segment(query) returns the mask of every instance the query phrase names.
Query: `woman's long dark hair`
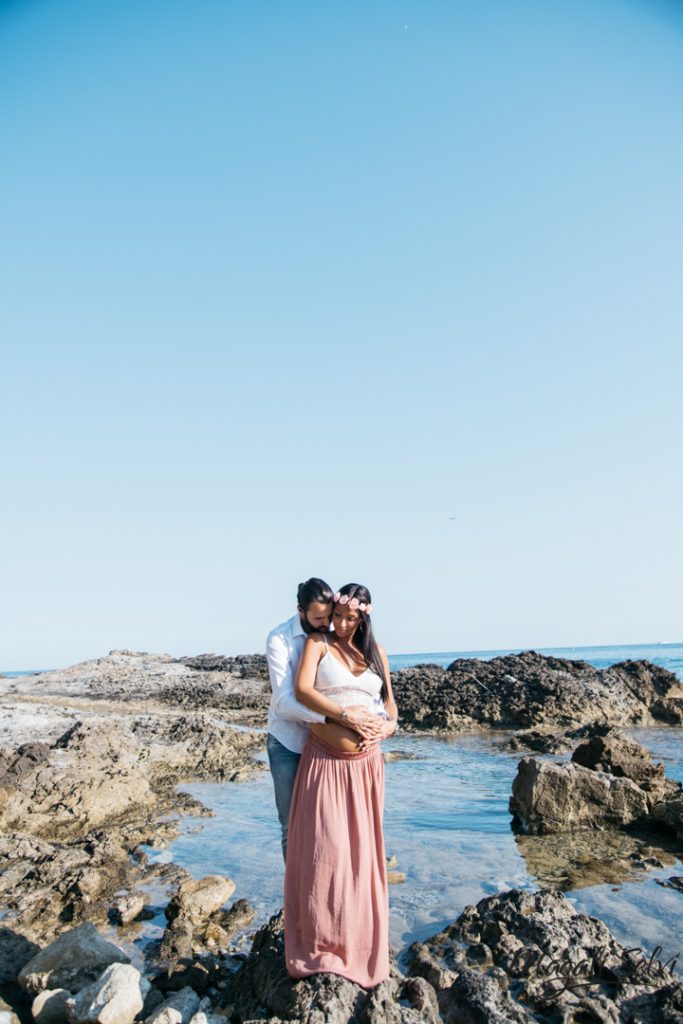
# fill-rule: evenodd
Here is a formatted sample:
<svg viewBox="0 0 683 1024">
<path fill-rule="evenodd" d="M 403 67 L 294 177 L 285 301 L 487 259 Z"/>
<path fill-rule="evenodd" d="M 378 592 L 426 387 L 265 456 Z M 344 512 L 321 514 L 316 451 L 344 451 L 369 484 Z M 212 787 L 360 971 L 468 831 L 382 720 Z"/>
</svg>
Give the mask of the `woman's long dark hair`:
<svg viewBox="0 0 683 1024">
<path fill-rule="evenodd" d="M 379 677 L 383 681 L 380 696 L 384 702 L 388 697 L 388 680 L 377 643 L 373 634 L 370 616 L 364 611 L 359 610 L 360 621 L 352 639 L 353 645 L 361 652 L 368 667 L 374 670 Z M 339 592 L 340 596 L 347 595 L 350 599 L 355 597 L 360 603 L 371 604 L 371 596 L 369 590 L 361 584 L 349 583 L 340 588 Z"/>
</svg>

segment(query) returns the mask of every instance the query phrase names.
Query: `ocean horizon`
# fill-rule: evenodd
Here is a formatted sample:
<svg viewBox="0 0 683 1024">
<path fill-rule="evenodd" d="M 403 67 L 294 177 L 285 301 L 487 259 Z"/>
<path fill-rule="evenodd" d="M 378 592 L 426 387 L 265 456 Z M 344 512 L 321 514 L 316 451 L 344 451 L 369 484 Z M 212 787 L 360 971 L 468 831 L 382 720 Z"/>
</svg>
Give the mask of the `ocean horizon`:
<svg viewBox="0 0 683 1024">
<path fill-rule="evenodd" d="M 436 664 L 444 667 L 459 658 L 475 658 L 483 660 L 490 660 L 495 657 L 510 655 L 532 650 L 545 655 L 586 661 L 598 668 L 603 668 L 623 660 L 647 660 L 670 669 L 683 679 L 683 641 L 661 641 L 627 644 L 583 645 L 556 647 L 521 646 L 501 649 L 480 649 L 453 651 L 433 651 L 393 654 L 389 655 L 390 666 L 393 671 L 422 664 Z M 13 678 L 55 671 L 55 667 L 26 670 L 0 670 L 0 677 Z"/>
</svg>

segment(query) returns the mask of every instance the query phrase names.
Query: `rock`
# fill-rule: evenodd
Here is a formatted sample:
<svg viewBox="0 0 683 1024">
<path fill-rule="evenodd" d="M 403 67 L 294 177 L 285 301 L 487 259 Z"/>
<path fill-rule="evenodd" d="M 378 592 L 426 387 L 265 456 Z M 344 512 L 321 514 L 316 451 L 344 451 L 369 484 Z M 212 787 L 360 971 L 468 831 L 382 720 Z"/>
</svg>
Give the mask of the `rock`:
<svg viewBox="0 0 683 1024">
<path fill-rule="evenodd" d="M 643 791 L 631 780 L 593 771 L 576 764 L 560 764 L 531 757 L 520 760 L 516 777 L 513 782 L 509 809 L 526 833 L 541 834 L 578 830 L 607 825 L 617 827 L 644 820 L 648 813 L 648 801 Z"/>
<path fill-rule="evenodd" d="M 652 823 L 674 834 L 679 840 L 683 841 L 683 797 L 675 797 L 664 802 L 658 803 L 653 807 L 651 818 Z"/>
<path fill-rule="evenodd" d="M 58 937 L 48 946 L 37 954 L 23 967 L 18 976 L 18 980 L 22 989 L 30 994 L 36 994 L 46 988 L 65 988 L 72 992 L 76 992 L 97 979 L 105 968 L 114 963 L 129 963 L 129 959 L 118 947 L 102 938 L 92 923 L 84 923 Z"/>
<path fill-rule="evenodd" d="M 214 916 L 214 922 L 230 941 L 236 934 L 249 926 L 255 917 L 255 910 L 247 900 L 242 898 L 235 901 L 228 911 L 218 911 Z M 207 932 L 211 926 L 211 922 L 207 927 Z"/>
<path fill-rule="evenodd" d="M 211 875 L 198 880 L 189 879 L 181 884 L 168 905 L 165 912 L 167 919 L 172 922 L 181 915 L 193 924 L 200 924 L 222 907 L 234 892 L 235 886 L 233 881 L 218 875 Z"/>
<path fill-rule="evenodd" d="M 74 997 L 68 1000 L 67 1005 L 70 1019 L 76 1024 L 132 1024 L 136 1016 L 143 1008 L 145 997 L 151 985 L 131 964 L 112 963 L 97 980 L 84 988 Z"/>
<path fill-rule="evenodd" d="M 400 871 L 392 870 L 394 871 L 388 871 L 387 876 L 387 880 L 389 885 L 401 884 L 405 882 L 407 878 L 406 874 Z"/>
<path fill-rule="evenodd" d="M 40 947 L 25 936 L 7 927 L 0 925 L 0 986 L 10 985 L 14 983 L 21 969 L 40 951 Z"/>
<path fill-rule="evenodd" d="M 680 1011 L 683 1006 L 683 986 L 666 965 L 635 950 L 626 949 L 612 935 L 603 922 L 576 911 L 560 893 L 511 891 L 481 900 L 475 907 L 467 907 L 454 924 L 426 941 L 411 947 L 410 973 L 428 979 L 435 988 L 442 1020 L 449 1022 L 530 1022 L 539 1020 L 615 1024 L 638 1021 L 643 1024 L 680 1024 Z"/>
<path fill-rule="evenodd" d="M 233 1008 L 233 1016 L 241 1022 L 267 1020 L 272 1024 L 276 1020 L 306 1024 L 346 1024 L 350 1021 L 361 1021 L 365 1024 L 415 1024 L 419 1022 L 438 1023 L 435 994 L 427 981 L 404 978 L 397 972 L 373 990 L 368 991 L 340 976 L 324 973 L 297 981 L 288 976 L 284 963 L 283 918 L 281 913 L 271 918 L 256 934 L 249 956 L 230 981 L 228 995 Z"/>
<path fill-rule="evenodd" d="M 11 1010 L 6 1010 L 0 1009 L 0 1024 L 21 1024 L 19 1017 Z"/>
<path fill-rule="evenodd" d="M 188 1024 L 199 1008 L 201 998 L 189 987 L 184 987 L 163 1002 L 146 1020 L 146 1024 Z"/>
<path fill-rule="evenodd" d="M 668 880 L 658 879 L 654 879 L 658 884 L 664 887 L 673 889 L 683 893 L 683 876 L 671 876 Z"/>
<path fill-rule="evenodd" d="M 6 775 L 11 781 L 3 783 L 4 798 L 0 810 L 0 826 L 6 830 L 19 829 L 23 831 L 52 838 L 77 834 L 152 804 L 153 799 L 145 773 L 139 762 L 141 753 L 138 743 L 130 733 L 120 726 L 78 722 L 53 744 L 48 753 L 17 774 L 13 774 L 15 765 L 11 765 Z"/>
<path fill-rule="evenodd" d="M 71 993 L 67 989 L 60 988 L 56 989 L 45 989 L 36 996 L 31 1007 L 31 1013 L 36 1024 L 62 1024 L 68 1020 L 67 1002 L 71 997 Z"/>
<path fill-rule="evenodd" d="M 144 906 L 144 897 L 140 894 L 131 894 L 122 897 L 117 901 L 112 909 L 113 914 L 120 924 L 124 926 L 132 922 L 142 913 Z"/>
<path fill-rule="evenodd" d="M 646 662 L 626 662 L 601 670 L 582 661 L 544 656 L 532 651 L 489 659 L 456 659 L 446 670 L 434 665 L 420 665 L 394 673 L 392 679 L 395 696 L 401 711 L 402 728 L 459 731 L 476 728 L 539 730 L 543 732 L 563 731 L 595 723 L 609 725 L 650 725 L 659 722 L 680 725 L 683 721 L 683 691 L 675 674 Z"/>
<path fill-rule="evenodd" d="M 680 784 L 666 778 L 663 764 L 653 764 L 650 752 L 640 744 L 613 731 L 609 731 L 606 735 L 594 736 L 577 746 L 572 755 L 572 761 L 590 769 L 607 773 L 615 777 L 631 779 L 647 796 L 650 808 L 658 801 L 666 800 L 680 794 Z"/>
</svg>

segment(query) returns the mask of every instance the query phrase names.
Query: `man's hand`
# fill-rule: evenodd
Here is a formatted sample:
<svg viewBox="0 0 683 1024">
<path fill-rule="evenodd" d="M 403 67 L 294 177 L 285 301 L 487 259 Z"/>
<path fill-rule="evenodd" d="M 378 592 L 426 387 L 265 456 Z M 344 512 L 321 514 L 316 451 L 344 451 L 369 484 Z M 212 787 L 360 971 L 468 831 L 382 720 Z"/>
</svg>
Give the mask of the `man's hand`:
<svg viewBox="0 0 683 1024">
<path fill-rule="evenodd" d="M 380 717 L 361 706 L 351 706 L 346 708 L 346 716 L 340 724 L 346 725 L 351 729 L 358 733 L 362 740 L 371 740 L 377 738 L 383 721 Z"/>
<path fill-rule="evenodd" d="M 387 738 L 395 733 L 397 726 L 397 721 L 393 719 L 385 719 L 380 716 L 377 716 L 379 723 L 379 728 L 376 735 L 370 738 L 363 737 L 359 745 L 359 749 L 364 750 Z"/>
</svg>

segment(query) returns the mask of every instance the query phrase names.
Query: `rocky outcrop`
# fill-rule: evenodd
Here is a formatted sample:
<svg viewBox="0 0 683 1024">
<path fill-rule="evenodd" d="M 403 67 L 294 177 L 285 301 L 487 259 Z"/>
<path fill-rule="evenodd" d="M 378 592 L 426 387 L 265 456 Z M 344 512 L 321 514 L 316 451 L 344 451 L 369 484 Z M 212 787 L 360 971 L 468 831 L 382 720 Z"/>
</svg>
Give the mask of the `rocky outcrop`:
<svg viewBox="0 0 683 1024">
<path fill-rule="evenodd" d="M 432 665 L 421 665 L 394 673 L 393 686 L 403 726 L 415 729 L 459 731 L 477 728 L 524 730 L 533 729 L 548 733 L 573 729 L 592 723 L 619 725 L 683 724 L 683 690 L 676 676 L 664 669 L 646 662 L 625 662 L 600 670 L 583 661 L 543 656 L 532 650 L 520 654 L 497 657 L 490 660 L 458 659 L 445 669 Z"/>
<path fill-rule="evenodd" d="M 272 918 L 255 936 L 249 958 L 231 980 L 225 995 L 233 1007 L 233 1018 L 239 1022 L 284 1021 L 305 1024 L 349 1024 L 353 1019 L 361 1024 L 436 1024 L 439 1020 L 434 992 L 420 979 L 405 979 L 396 970 L 391 978 L 369 992 L 348 980 L 333 974 L 320 974 L 298 981 L 291 979 L 285 970 L 284 955 L 283 920 L 281 913 Z"/>
<path fill-rule="evenodd" d="M 492 1024 L 584 1022 L 659 1024 L 680 1024 L 683 1007 L 683 985 L 665 963 L 621 946 L 601 920 L 578 913 L 560 893 L 512 891 L 489 897 L 466 909 L 454 924 L 429 940 L 411 947 L 410 974 L 422 976 L 435 990 L 443 1022 L 488 1022 Z"/>
<path fill-rule="evenodd" d="M 512 787 L 510 811 L 521 824 L 526 833 L 541 834 L 594 828 L 600 826 L 620 827 L 645 820 L 648 812 L 647 797 L 631 779 L 618 778 L 574 764 L 559 764 L 534 758 L 521 758 Z"/>
<path fill-rule="evenodd" d="M 521 758 L 513 784 L 509 809 L 524 832 L 531 834 L 547 834 L 606 827 L 623 828 L 636 823 L 663 828 L 683 839 L 683 797 L 680 784 L 665 777 L 662 764 L 653 764 L 650 753 L 638 743 L 615 732 L 610 732 L 581 743 L 573 753 L 571 762 L 562 764 L 533 757 Z"/>
</svg>

